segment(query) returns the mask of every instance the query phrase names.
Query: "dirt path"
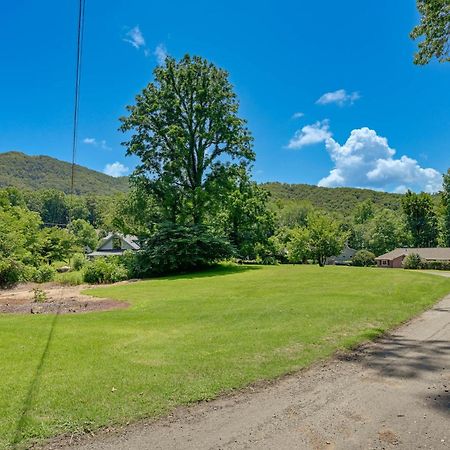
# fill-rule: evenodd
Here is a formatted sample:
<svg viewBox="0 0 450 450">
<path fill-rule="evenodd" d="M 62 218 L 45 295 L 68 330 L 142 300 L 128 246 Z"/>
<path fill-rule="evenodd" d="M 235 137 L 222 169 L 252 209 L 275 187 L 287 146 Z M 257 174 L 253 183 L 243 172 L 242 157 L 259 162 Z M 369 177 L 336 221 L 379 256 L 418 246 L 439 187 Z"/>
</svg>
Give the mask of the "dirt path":
<svg viewBox="0 0 450 450">
<path fill-rule="evenodd" d="M 180 408 L 167 418 L 151 423 L 141 423 L 118 430 L 100 433 L 95 437 L 75 443 L 71 447 L 79 450 L 132 449 L 232 449 L 252 448 L 265 449 L 379 449 L 397 448 L 404 449 L 449 449 L 450 443 L 450 295 L 432 309 L 383 340 L 347 357 L 338 358 L 299 374 L 287 377 L 269 386 L 247 390 L 243 393 L 186 408 Z"/>
</svg>

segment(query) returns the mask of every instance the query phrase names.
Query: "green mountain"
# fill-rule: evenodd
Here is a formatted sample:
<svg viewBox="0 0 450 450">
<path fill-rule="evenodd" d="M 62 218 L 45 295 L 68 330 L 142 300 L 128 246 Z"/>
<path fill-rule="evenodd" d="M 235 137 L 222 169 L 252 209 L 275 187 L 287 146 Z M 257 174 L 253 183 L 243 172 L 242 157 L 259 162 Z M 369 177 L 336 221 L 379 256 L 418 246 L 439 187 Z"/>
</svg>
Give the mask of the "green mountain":
<svg viewBox="0 0 450 450">
<path fill-rule="evenodd" d="M 282 202 L 308 202 L 318 208 L 328 211 L 333 211 L 344 215 L 351 214 L 358 203 L 368 199 L 372 200 L 376 206 L 397 210 L 401 205 L 401 194 L 395 194 L 364 189 L 348 188 L 327 188 L 304 184 L 288 184 L 275 182 L 261 184 L 271 193 L 272 200 Z M 53 188 L 68 193 L 70 190 L 71 164 L 48 156 L 30 156 L 20 152 L 0 153 L 0 187 L 14 186 L 18 188 L 32 190 Z M 115 178 L 76 164 L 75 175 L 75 194 L 96 194 L 107 195 L 119 192 L 128 192 L 128 177 Z"/>
<path fill-rule="evenodd" d="M 366 189 L 349 188 L 345 187 L 339 188 L 329 188 L 303 184 L 289 184 L 274 182 L 261 184 L 262 186 L 271 193 L 271 196 L 274 201 L 293 201 L 291 202 L 305 201 L 310 203 L 314 206 L 323 210 L 336 212 L 344 215 L 351 214 L 357 204 L 365 200 L 370 200 L 377 206 L 396 210 L 400 208 L 402 195 Z"/>
<path fill-rule="evenodd" d="M 0 188 L 11 186 L 23 189 L 33 190 L 42 189 L 55 189 L 60 190 L 66 193 L 70 193 L 71 171 L 71 164 L 48 156 L 32 156 L 19 152 L 12 152 L 0 153 Z M 77 194 L 89 194 L 87 193 L 106 195 L 113 194 L 119 192 L 126 192 L 128 189 L 128 177 L 122 177 L 115 178 L 88 168 L 76 165 L 74 179 L 74 192 Z"/>
</svg>

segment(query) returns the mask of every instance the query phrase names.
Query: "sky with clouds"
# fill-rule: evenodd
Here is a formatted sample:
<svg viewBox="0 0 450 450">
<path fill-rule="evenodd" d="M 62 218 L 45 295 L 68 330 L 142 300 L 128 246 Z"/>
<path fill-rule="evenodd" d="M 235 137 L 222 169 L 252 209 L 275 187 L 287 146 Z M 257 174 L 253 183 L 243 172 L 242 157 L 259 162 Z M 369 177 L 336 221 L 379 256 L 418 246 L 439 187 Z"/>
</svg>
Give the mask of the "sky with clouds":
<svg viewBox="0 0 450 450">
<path fill-rule="evenodd" d="M 277 1 L 239 2 L 176 1 L 168 2 L 87 0 L 83 57 L 77 162 L 113 176 L 128 175 L 138 161 L 126 156 L 121 142 L 127 138 L 118 130 L 120 116 L 126 114 L 125 108 L 152 78 L 152 70 L 169 55 L 179 58 L 186 53 L 201 55 L 227 70 L 241 102 L 241 113 L 254 135 L 257 160 L 253 168 L 256 181 L 273 181 L 316 184 L 329 187 L 348 186 L 400 192 L 410 189 L 433 192 L 440 188 L 441 175 L 450 165 L 450 64 L 433 63 L 424 67 L 413 66 L 412 59 L 416 44 L 407 36 L 418 19 L 414 1 L 396 2 L 385 0 L 369 3 L 362 9 L 359 1 L 335 2 Z M 77 2 L 15 0 L 2 7 L 3 25 L 0 29 L 0 151 L 18 150 L 30 154 L 45 154 L 70 161 L 77 7 Z"/>
</svg>

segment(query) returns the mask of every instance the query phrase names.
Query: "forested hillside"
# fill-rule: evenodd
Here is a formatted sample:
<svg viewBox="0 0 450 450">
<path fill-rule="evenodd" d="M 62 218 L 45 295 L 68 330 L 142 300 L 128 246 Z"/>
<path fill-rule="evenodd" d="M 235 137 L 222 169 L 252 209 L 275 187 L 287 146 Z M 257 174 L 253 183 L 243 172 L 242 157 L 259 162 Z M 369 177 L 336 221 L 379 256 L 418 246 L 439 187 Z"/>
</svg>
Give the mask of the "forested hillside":
<svg viewBox="0 0 450 450">
<path fill-rule="evenodd" d="M 0 188 L 11 186 L 23 189 L 35 190 L 40 189 L 56 189 L 68 193 L 70 190 L 71 164 L 48 156 L 32 156 L 19 152 L 8 152 L 4 153 L 0 153 Z M 119 192 L 126 192 L 128 189 L 128 177 L 123 177 L 115 178 L 93 170 L 77 165 L 76 164 L 75 179 L 75 193 L 80 194 L 96 194 L 107 195 Z"/>
<path fill-rule="evenodd" d="M 346 188 L 329 188 L 303 184 L 289 184 L 274 182 L 270 183 L 265 183 L 261 186 L 269 191 L 273 200 L 290 201 L 294 202 L 301 201 L 305 201 L 310 203 L 315 207 L 323 210 L 336 212 L 345 215 L 352 214 L 357 204 L 365 200 L 371 200 L 375 206 L 396 210 L 400 208 L 402 195 L 376 191 L 366 189 Z"/>
<path fill-rule="evenodd" d="M 328 188 L 304 184 L 290 184 L 275 182 L 261 184 L 262 187 L 270 192 L 272 200 L 291 203 L 296 203 L 300 202 L 309 203 L 315 208 L 344 215 L 352 214 L 357 204 L 365 200 L 371 200 L 376 207 L 385 208 L 396 210 L 400 208 L 402 195 L 365 189 L 347 188 Z M 47 156 L 30 156 L 20 152 L 0 153 L 0 188 L 11 186 L 26 190 L 54 189 L 68 193 L 70 189 L 70 181 L 71 167 L 70 163 Z M 115 178 L 85 167 L 77 165 L 75 176 L 75 194 L 87 194 L 110 195 L 121 192 L 128 192 L 128 177 Z"/>
</svg>

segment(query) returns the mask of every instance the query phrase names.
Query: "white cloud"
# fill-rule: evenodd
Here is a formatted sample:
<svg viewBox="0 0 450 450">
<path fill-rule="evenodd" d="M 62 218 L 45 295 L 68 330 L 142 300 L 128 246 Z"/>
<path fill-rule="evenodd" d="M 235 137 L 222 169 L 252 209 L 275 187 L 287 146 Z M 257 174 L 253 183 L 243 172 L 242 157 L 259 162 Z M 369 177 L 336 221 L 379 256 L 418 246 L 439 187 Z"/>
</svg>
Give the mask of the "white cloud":
<svg viewBox="0 0 450 450">
<path fill-rule="evenodd" d="M 137 25 L 128 31 L 123 39 L 126 42 L 130 44 L 137 49 L 138 49 L 145 46 L 145 40 L 143 35 L 138 25 Z"/>
<path fill-rule="evenodd" d="M 90 137 L 86 137 L 88 138 L 83 139 L 83 143 L 87 145 L 92 145 L 92 146 L 100 148 L 104 150 L 111 150 L 111 147 L 108 146 L 106 140 L 102 140 L 98 141 L 96 138 Z"/>
<path fill-rule="evenodd" d="M 340 89 L 333 92 L 329 92 L 322 95 L 316 102 L 317 104 L 324 105 L 334 103 L 338 104 L 339 106 L 343 106 L 347 104 L 352 104 L 361 97 L 358 92 L 347 93 L 345 89 Z"/>
<path fill-rule="evenodd" d="M 302 112 L 296 112 L 292 115 L 292 119 L 297 119 L 302 118 L 305 114 Z"/>
<path fill-rule="evenodd" d="M 157 61 L 159 65 L 163 65 L 168 55 L 167 50 L 164 44 L 163 43 L 159 43 L 161 44 L 158 44 L 154 52 L 154 54 L 156 57 Z"/>
<path fill-rule="evenodd" d="M 105 169 L 104 167 L 103 173 L 113 177 L 118 177 L 127 175 L 129 172 L 129 168 L 120 163 L 120 162 L 116 161 L 116 162 L 110 164 L 106 164 Z"/>
<path fill-rule="evenodd" d="M 328 176 L 319 181 L 319 186 L 333 187 L 344 186 L 350 186 L 397 192 L 404 192 L 408 189 L 415 190 L 422 190 L 428 192 L 436 192 L 442 187 L 442 178 L 440 173 L 434 169 L 421 167 L 417 161 L 406 156 L 395 159 L 396 151 L 389 147 L 387 139 L 380 136 L 373 130 L 364 127 L 352 131 L 345 144 L 341 145 L 330 137 L 325 140 L 326 148 L 335 166 Z"/>
<path fill-rule="evenodd" d="M 289 142 L 286 148 L 293 149 L 299 149 L 305 146 L 320 143 L 325 141 L 330 138 L 331 138 L 332 134 L 329 130 L 329 122 L 326 118 L 325 120 L 319 121 L 313 124 L 307 125 L 296 131 L 296 132 Z"/>
</svg>

